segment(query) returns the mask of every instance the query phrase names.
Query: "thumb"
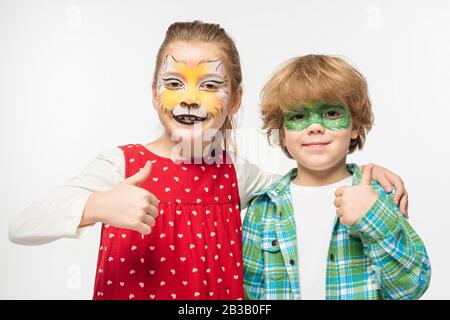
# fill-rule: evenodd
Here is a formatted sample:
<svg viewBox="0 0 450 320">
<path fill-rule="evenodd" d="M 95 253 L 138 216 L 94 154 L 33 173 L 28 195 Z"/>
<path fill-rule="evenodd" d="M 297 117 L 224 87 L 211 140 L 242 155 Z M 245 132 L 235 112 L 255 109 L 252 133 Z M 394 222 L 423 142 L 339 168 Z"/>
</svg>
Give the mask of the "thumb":
<svg viewBox="0 0 450 320">
<path fill-rule="evenodd" d="M 152 164 L 150 161 L 147 161 L 144 167 L 139 171 L 133 175 L 129 177 L 124 180 L 124 183 L 131 185 L 138 186 L 145 182 L 149 176 L 151 172 Z"/>
<path fill-rule="evenodd" d="M 362 176 L 359 185 L 369 185 L 371 184 L 372 174 L 373 164 L 369 164 L 369 165 L 364 166 L 362 170 Z"/>
</svg>

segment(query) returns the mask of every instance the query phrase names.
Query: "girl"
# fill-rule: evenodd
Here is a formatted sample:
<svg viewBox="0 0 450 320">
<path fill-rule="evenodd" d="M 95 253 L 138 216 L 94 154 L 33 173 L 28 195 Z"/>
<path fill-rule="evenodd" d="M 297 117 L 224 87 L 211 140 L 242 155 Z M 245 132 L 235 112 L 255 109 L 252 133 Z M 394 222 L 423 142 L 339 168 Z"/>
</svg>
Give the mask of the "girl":
<svg viewBox="0 0 450 320">
<path fill-rule="evenodd" d="M 78 238 L 90 227 L 99 221 L 103 224 L 93 299 L 243 299 L 241 229 L 240 209 L 245 208 L 250 197 L 278 179 L 277 175 L 266 174 L 254 165 L 225 150 L 229 148 L 233 116 L 239 110 L 242 94 L 240 61 L 234 42 L 219 25 L 196 21 L 187 23 L 174 23 L 169 27 L 158 54 L 152 87 L 154 107 L 165 129 L 163 136 L 148 145 L 130 144 L 101 152 L 81 173 L 66 184 L 53 190 L 42 200 L 31 205 L 11 223 L 9 233 L 11 242 L 28 245 L 43 244 L 65 237 Z M 392 182 L 397 188 L 397 200 L 403 195 L 401 202 L 405 212 L 407 201 L 401 179 L 383 168 L 376 167 L 373 176 L 389 191 Z"/>
</svg>

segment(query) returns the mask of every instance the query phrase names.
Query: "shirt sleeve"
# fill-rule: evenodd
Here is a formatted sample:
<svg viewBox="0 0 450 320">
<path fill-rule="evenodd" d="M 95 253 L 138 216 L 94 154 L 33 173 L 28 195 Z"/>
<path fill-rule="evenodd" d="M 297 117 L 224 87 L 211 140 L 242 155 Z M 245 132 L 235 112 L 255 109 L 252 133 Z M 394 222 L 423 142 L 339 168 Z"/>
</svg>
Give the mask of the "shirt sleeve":
<svg viewBox="0 0 450 320">
<path fill-rule="evenodd" d="M 12 243 L 24 245 L 39 245 L 49 243 L 62 238 L 81 238 L 92 226 L 79 227 L 87 199 L 93 192 L 102 192 L 110 190 L 124 180 L 125 163 L 122 150 L 117 147 L 100 152 L 84 169 L 81 173 L 73 177 L 66 183 L 51 190 L 39 200 L 33 203 L 9 222 L 9 238 Z"/>
<path fill-rule="evenodd" d="M 247 208 L 249 202 L 255 195 L 271 185 L 281 178 L 281 175 L 265 171 L 260 168 L 246 159 L 239 156 L 235 154 L 233 158 L 238 182 L 239 193 L 241 206 L 241 211 Z"/>
<path fill-rule="evenodd" d="M 364 245 L 365 254 L 370 258 L 378 275 L 382 291 L 385 299 L 419 299 L 428 288 L 431 276 L 431 267 L 424 243 L 399 210 L 392 198 L 393 193 L 387 194 L 380 189 L 378 199 L 365 215 L 351 227 L 359 232 Z"/>
<path fill-rule="evenodd" d="M 260 300 L 265 298 L 264 281 L 264 259 L 261 245 L 262 241 L 261 236 L 261 211 L 257 202 L 252 202 L 249 206 L 242 226 L 243 246 L 243 263 L 244 285 L 244 290 L 245 298 L 249 300 Z"/>
</svg>

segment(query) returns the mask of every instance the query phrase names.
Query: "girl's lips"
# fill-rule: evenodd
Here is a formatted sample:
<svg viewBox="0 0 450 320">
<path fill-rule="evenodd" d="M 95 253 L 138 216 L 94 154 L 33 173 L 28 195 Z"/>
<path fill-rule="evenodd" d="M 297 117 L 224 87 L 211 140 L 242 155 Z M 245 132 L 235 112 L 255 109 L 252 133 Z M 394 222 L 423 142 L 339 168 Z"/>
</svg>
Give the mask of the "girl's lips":
<svg viewBox="0 0 450 320">
<path fill-rule="evenodd" d="M 195 123 L 201 122 L 207 119 L 207 117 L 200 117 L 193 115 L 188 115 L 184 114 L 175 116 L 175 115 L 172 114 L 173 118 L 178 122 L 182 124 L 188 125 L 192 125 Z"/>
</svg>

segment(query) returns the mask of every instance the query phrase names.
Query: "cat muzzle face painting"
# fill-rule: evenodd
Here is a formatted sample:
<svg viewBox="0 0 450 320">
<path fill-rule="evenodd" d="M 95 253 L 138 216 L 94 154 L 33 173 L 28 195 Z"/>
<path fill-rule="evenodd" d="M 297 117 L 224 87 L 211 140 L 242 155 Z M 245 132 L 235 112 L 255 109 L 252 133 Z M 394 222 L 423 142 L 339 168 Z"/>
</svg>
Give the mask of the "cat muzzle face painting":
<svg viewBox="0 0 450 320">
<path fill-rule="evenodd" d="M 178 60 L 173 56 L 168 54 L 162 64 L 158 81 L 158 92 L 157 100 L 158 108 L 175 120 L 178 123 L 185 126 L 191 126 L 219 118 L 223 113 L 228 101 L 229 93 L 228 82 L 226 77 L 222 60 L 218 59 L 206 59 L 195 61 Z"/>
</svg>

